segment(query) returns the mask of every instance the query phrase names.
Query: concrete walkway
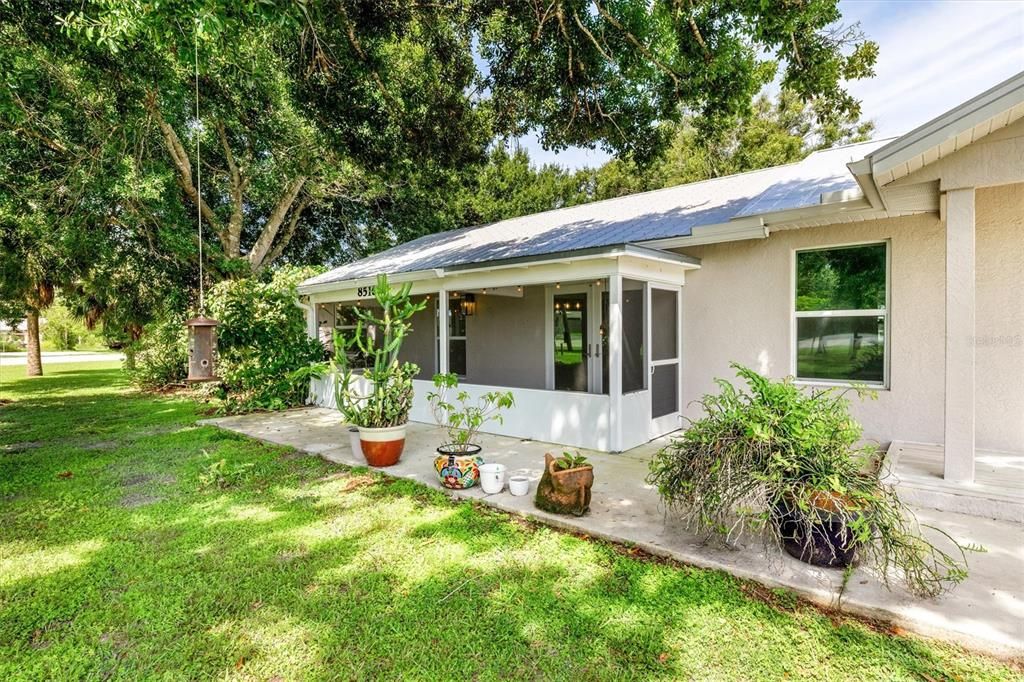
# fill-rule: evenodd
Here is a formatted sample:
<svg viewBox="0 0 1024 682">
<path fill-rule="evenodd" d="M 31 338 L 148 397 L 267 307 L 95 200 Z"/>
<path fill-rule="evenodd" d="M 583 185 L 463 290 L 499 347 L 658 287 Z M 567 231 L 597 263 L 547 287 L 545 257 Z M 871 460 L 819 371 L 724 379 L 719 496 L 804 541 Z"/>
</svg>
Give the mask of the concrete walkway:
<svg viewBox="0 0 1024 682">
<path fill-rule="evenodd" d="M 656 491 L 644 482 L 648 459 L 663 443 L 655 442 L 619 455 L 585 452 L 594 466 L 596 479 L 590 513 L 579 519 L 548 514 L 533 507 L 533 493 L 543 468 L 544 452 L 561 452 L 561 446 L 485 434 L 481 439 L 484 459 L 507 464 L 510 474 L 525 474 L 532 479 L 530 496 L 515 497 L 506 492 L 486 496 L 478 486 L 452 495 L 479 500 L 494 507 L 609 540 L 635 544 L 646 551 L 701 567 L 717 569 L 773 587 L 786 587 L 818 603 L 835 608 L 842 572 L 811 567 L 770 548 L 767 552 L 757 538 L 738 549 L 727 549 L 714 544 L 705 544 L 665 514 Z M 955 642 L 1001 656 L 1024 656 L 1024 526 L 934 510 L 915 510 L 922 524 L 938 526 L 962 543 L 979 543 L 988 551 L 969 555 L 971 577 L 952 592 L 937 599 L 920 600 L 896 585 L 888 592 L 874 575 L 863 569 L 855 572 L 842 599 L 842 609 L 864 616 L 890 621 L 905 629 Z M 350 450 L 348 434 L 335 411 L 316 407 L 277 413 L 265 413 L 214 419 L 205 422 L 273 443 L 291 446 L 340 464 L 365 466 L 365 460 Z M 392 476 L 408 478 L 442 490 L 433 469 L 434 450 L 443 440 L 438 428 L 416 423 L 410 425 L 405 452 L 400 463 L 383 471 Z"/>
</svg>

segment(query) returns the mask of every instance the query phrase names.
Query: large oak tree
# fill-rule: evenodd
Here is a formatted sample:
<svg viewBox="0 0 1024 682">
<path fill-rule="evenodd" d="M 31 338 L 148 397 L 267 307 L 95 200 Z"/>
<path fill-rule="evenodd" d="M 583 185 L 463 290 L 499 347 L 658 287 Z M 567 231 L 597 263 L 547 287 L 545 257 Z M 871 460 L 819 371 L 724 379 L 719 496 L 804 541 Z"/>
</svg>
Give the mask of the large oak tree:
<svg viewBox="0 0 1024 682">
<path fill-rule="evenodd" d="M 37 286 L 56 283 L 79 289 L 85 309 L 125 321 L 144 316 L 147 307 L 131 300 L 135 287 L 113 287 L 111 281 L 178 284 L 196 270 L 194 214 L 200 212 L 206 225 L 206 267 L 214 278 L 263 270 L 283 259 L 333 260 L 456 224 L 448 201 L 482 162 L 491 139 L 534 131 L 546 147 L 597 146 L 642 164 L 656 157 L 672 139 L 663 124 L 696 114 L 712 133 L 717 124 L 747 113 L 754 94 L 775 77 L 828 122 L 858 111 L 843 82 L 870 75 L 877 48 L 854 28 L 841 28 L 837 0 L 797 0 L 770 4 L 755 0 L 561 1 L 458 0 L 451 2 L 325 0 L 241 1 L 10 0 L 0 6 L 0 57 L 8 75 L 0 93 L 1 146 L 23 151 L 4 158 L 1 210 L 15 262 L 32 265 L 3 273 L 8 294 L 28 299 Z M 55 260 L 35 252 L 53 249 Z"/>
</svg>

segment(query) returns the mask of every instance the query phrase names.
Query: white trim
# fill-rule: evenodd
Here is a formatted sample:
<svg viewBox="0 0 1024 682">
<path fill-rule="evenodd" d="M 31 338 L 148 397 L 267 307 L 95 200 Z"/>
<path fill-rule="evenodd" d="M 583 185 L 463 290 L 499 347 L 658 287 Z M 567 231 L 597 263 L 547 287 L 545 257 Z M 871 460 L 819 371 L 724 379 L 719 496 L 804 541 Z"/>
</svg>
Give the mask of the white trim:
<svg viewBox="0 0 1024 682">
<path fill-rule="evenodd" d="M 1024 72 L 1021 72 L 937 117 L 867 155 L 867 159 L 873 177 L 882 185 L 908 174 L 912 162 L 931 150 L 939 148 L 943 143 L 953 139 L 1013 109 L 1024 102 Z M 856 170 L 864 170 L 864 164 L 859 163 Z M 942 158 L 943 154 L 938 154 L 935 160 Z M 960 148 L 966 145 L 955 145 Z"/>
<path fill-rule="evenodd" d="M 856 317 L 860 316 L 867 317 L 884 315 L 886 311 L 883 307 L 878 309 L 848 310 L 799 311 L 794 312 L 798 318 L 845 317 Z M 824 249 L 814 249 L 818 251 Z"/>
<path fill-rule="evenodd" d="M 609 294 L 609 318 L 606 323 L 608 338 L 608 361 L 609 375 L 608 379 L 610 403 L 609 409 L 611 448 L 617 452 L 622 451 L 622 339 L 623 330 L 621 309 L 623 293 L 622 275 L 615 275 L 609 278 L 608 290 Z"/>
<path fill-rule="evenodd" d="M 892 256 L 891 239 L 886 238 L 881 240 L 870 240 L 794 248 L 790 250 L 789 266 L 790 272 L 789 303 L 790 327 L 790 373 L 796 384 L 808 386 L 849 387 L 856 385 L 864 385 L 876 390 L 890 390 L 892 344 L 891 301 L 891 284 Z M 885 245 L 885 307 L 880 309 L 812 311 L 796 311 L 797 287 L 797 255 L 804 252 L 827 251 L 876 245 Z M 803 318 L 841 317 L 884 317 L 883 382 L 833 380 L 821 378 L 803 377 L 798 376 L 798 343 L 797 320 Z"/>
<path fill-rule="evenodd" d="M 461 265 L 389 274 L 389 283 L 419 282 L 434 279 L 444 279 L 449 289 L 465 289 L 470 287 L 450 283 L 469 275 L 488 274 L 513 269 L 521 270 L 551 266 L 560 267 L 594 261 L 615 261 L 620 258 L 627 257 L 675 266 L 684 270 L 701 268 L 699 260 L 685 255 L 663 251 L 639 242 L 591 249 L 582 249 L 576 255 L 572 252 L 545 254 L 530 258 L 498 260 L 476 264 Z M 374 275 L 324 282 L 301 283 L 297 289 L 299 295 L 357 288 L 375 284 L 378 276 Z M 608 274 L 618 266 L 613 263 Z"/>
<path fill-rule="evenodd" d="M 436 307 L 438 311 L 437 324 L 437 350 L 438 356 L 437 361 L 438 373 L 446 375 L 449 371 L 449 359 L 448 336 L 449 329 L 448 312 L 448 289 L 442 288 L 437 291 L 437 302 Z"/>
</svg>

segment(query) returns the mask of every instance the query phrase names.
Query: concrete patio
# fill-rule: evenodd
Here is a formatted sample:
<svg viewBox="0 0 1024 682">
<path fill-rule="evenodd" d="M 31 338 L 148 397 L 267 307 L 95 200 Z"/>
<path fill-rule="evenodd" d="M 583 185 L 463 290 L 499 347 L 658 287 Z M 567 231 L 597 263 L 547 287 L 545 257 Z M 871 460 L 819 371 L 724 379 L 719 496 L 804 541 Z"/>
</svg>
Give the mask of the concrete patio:
<svg viewBox="0 0 1024 682">
<path fill-rule="evenodd" d="M 665 443 L 659 440 L 621 454 L 585 452 L 596 469 L 591 511 L 582 518 L 557 516 L 535 509 L 532 495 L 541 474 L 545 451 L 561 452 L 562 446 L 485 434 L 481 439 L 485 460 L 507 464 L 510 475 L 523 474 L 531 477 L 531 494 L 520 498 L 504 492 L 488 496 L 478 487 L 449 494 L 459 497 L 475 499 L 499 509 L 540 519 L 547 523 L 613 541 L 633 544 L 648 552 L 706 568 L 718 569 L 768 586 L 788 588 L 821 605 L 837 607 L 842 572 L 813 568 L 772 549 L 766 551 L 759 539 L 748 539 L 744 547 L 730 550 L 713 543 L 705 544 L 666 513 L 655 490 L 644 482 L 649 458 Z M 842 598 L 841 608 L 848 612 L 889 621 L 907 630 L 952 641 L 1001 656 L 1024 656 L 1024 525 L 922 508 L 915 510 L 922 524 L 939 527 L 963 544 L 981 544 L 987 551 L 969 555 L 970 578 L 950 593 L 933 600 L 917 599 L 895 584 L 890 592 L 867 570 L 856 571 Z M 339 464 L 365 467 L 362 455 L 353 453 L 337 412 L 319 407 L 276 413 L 264 413 L 214 419 L 203 422 L 273 443 L 290 446 Z M 442 490 L 433 469 L 434 450 L 442 441 L 442 433 L 434 426 L 412 423 L 402 461 L 384 471 L 389 475 L 416 480 Z"/>
</svg>

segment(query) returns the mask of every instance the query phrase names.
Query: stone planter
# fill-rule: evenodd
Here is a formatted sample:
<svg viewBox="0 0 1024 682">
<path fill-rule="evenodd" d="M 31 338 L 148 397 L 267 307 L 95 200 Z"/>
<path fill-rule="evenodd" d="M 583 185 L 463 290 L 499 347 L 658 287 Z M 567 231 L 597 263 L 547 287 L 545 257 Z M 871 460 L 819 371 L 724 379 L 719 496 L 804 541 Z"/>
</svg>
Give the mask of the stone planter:
<svg viewBox="0 0 1024 682">
<path fill-rule="evenodd" d="M 403 424 L 398 426 L 378 428 L 359 427 L 360 444 L 363 455 L 370 466 L 377 467 L 385 467 L 395 465 L 399 460 L 404 448 L 407 424 Z"/>
<path fill-rule="evenodd" d="M 588 511 L 591 499 L 591 490 L 594 481 L 593 468 L 590 464 L 567 470 L 558 470 L 555 463 L 557 459 L 550 453 L 545 453 L 545 469 L 537 489 L 535 504 L 539 509 L 554 513 L 581 516 Z"/>
</svg>

